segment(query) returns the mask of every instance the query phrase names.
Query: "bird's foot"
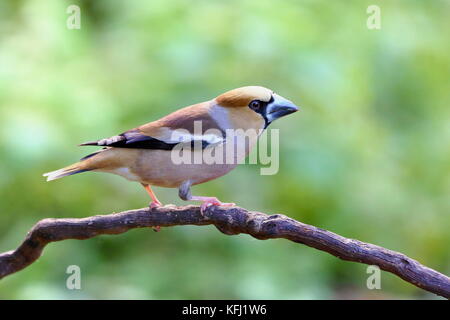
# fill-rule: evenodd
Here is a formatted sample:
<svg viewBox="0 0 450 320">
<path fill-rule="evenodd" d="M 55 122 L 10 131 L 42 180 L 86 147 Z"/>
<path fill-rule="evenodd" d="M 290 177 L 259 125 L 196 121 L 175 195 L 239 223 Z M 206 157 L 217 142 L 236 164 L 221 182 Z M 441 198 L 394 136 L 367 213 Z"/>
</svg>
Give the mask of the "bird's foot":
<svg viewBox="0 0 450 320">
<path fill-rule="evenodd" d="M 196 199 L 202 201 L 202 203 L 200 207 L 200 211 L 203 216 L 204 214 L 204 213 L 207 208 L 208 207 L 212 205 L 219 206 L 235 206 L 235 203 L 225 203 L 220 201 L 215 197 L 199 197 Z"/>
<path fill-rule="evenodd" d="M 163 206 L 162 203 L 157 200 L 156 201 L 152 201 L 149 205 L 149 206 L 151 209 L 156 208 Z"/>
<path fill-rule="evenodd" d="M 157 208 L 162 206 L 162 203 L 157 200 L 156 201 L 152 201 L 149 205 L 149 208 L 152 209 Z M 161 228 L 160 226 L 155 226 L 151 227 L 153 229 L 153 231 L 158 232 L 162 229 Z"/>
</svg>

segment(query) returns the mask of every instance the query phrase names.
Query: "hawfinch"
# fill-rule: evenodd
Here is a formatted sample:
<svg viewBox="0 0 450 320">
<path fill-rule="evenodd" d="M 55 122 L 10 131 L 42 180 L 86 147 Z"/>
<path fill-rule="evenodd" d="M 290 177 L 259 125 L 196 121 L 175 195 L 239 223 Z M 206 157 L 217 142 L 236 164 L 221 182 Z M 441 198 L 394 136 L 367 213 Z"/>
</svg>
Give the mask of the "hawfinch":
<svg viewBox="0 0 450 320">
<path fill-rule="evenodd" d="M 108 138 L 81 144 L 81 146 L 100 146 L 104 148 L 83 158 L 78 162 L 67 167 L 44 174 L 48 181 L 87 171 L 112 173 L 142 184 L 152 199 L 151 207 L 161 206 L 160 202 L 152 191 L 151 186 L 178 188 L 180 198 L 187 201 L 202 201 L 201 212 L 209 205 L 235 205 L 221 202 L 216 197 L 193 196 L 190 191 L 190 187 L 223 176 L 234 168 L 242 159 L 246 157 L 256 143 L 261 132 L 274 120 L 299 110 L 293 103 L 266 88 L 258 86 L 248 86 L 226 92 L 211 100 L 183 108 L 157 120 Z M 203 161 L 202 155 L 206 153 L 216 161 Z M 241 140 L 240 136 L 253 130 L 256 134 L 248 134 Z M 179 161 L 187 159 L 195 161 Z"/>
</svg>

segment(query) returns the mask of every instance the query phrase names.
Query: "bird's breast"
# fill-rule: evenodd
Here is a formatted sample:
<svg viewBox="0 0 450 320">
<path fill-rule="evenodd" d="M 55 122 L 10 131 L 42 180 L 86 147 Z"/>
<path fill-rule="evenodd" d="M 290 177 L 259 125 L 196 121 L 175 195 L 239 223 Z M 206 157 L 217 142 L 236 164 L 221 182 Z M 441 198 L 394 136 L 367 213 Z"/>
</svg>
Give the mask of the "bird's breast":
<svg viewBox="0 0 450 320">
<path fill-rule="evenodd" d="M 191 180 L 193 184 L 199 184 L 219 177 L 224 175 L 236 167 L 237 163 L 233 162 L 219 161 L 212 161 L 202 158 L 205 156 L 203 151 L 182 151 L 178 154 L 175 150 L 170 151 L 164 150 L 139 150 L 139 155 L 136 161 L 129 166 L 126 170 L 122 168 L 116 173 L 125 177 L 130 180 L 135 180 L 137 176 L 140 182 L 157 186 L 173 188 L 178 187 L 186 180 Z M 190 153 L 189 157 L 184 153 Z"/>
</svg>

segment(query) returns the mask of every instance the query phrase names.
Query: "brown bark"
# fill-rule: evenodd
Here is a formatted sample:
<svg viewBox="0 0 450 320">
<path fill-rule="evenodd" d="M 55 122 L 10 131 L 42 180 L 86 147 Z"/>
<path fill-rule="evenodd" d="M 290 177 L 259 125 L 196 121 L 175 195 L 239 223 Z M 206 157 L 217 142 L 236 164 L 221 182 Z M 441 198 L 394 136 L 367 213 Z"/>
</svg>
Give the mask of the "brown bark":
<svg viewBox="0 0 450 320">
<path fill-rule="evenodd" d="M 158 226 L 167 227 L 178 225 L 214 225 L 224 234 L 231 235 L 246 233 L 260 240 L 278 238 L 283 238 L 324 251 L 344 260 L 379 266 L 383 270 L 393 273 L 404 280 L 418 287 L 446 298 L 450 300 L 450 278 L 445 275 L 427 267 L 401 253 L 389 250 L 382 247 L 352 239 L 346 238 L 329 231 L 305 224 L 280 214 L 270 215 L 258 212 L 253 212 L 237 207 L 209 207 L 203 216 L 198 206 L 189 206 L 177 207 L 171 205 L 153 209 L 145 208 L 106 215 L 101 215 L 78 219 L 45 219 L 38 222 L 29 232 L 24 241 L 17 249 L 0 254 L 0 278 L 16 272 L 30 265 L 40 257 L 44 248 L 48 243 L 69 239 L 87 239 L 104 234 L 119 234 L 134 228 L 142 228 Z"/>
</svg>

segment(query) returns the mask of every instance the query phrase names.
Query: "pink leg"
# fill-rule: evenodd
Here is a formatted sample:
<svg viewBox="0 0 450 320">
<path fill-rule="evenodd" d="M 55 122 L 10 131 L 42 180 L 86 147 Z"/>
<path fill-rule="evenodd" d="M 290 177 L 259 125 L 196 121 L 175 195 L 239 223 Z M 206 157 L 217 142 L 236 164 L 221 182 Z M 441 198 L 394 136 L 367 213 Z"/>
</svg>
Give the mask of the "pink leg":
<svg viewBox="0 0 450 320">
<path fill-rule="evenodd" d="M 215 197 L 196 196 L 192 196 L 189 200 L 198 201 L 202 201 L 201 207 L 201 211 L 202 215 L 205 209 L 206 210 L 207 207 L 212 205 L 221 206 L 233 206 L 236 204 L 234 203 L 223 203 L 220 201 Z"/>
<path fill-rule="evenodd" d="M 150 202 L 150 207 L 153 208 L 157 207 L 162 206 L 162 204 L 157 198 L 150 186 L 151 185 L 142 184 L 146 190 L 147 192 L 150 196 L 152 200 L 151 204 Z"/>
<path fill-rule="evenodd" d="M 149 208 L 154 208 L 162 206 L 162 204 L 157 198 L 150 186 L 151 185 L 143 184 L 142 184 L 150 196 L 152 200 L 152 201 L 149 206 L 151 207 Z M 160 226 L 155 226 L 151 228 L 156 232 L 160 231 Z"/>
</svg>

